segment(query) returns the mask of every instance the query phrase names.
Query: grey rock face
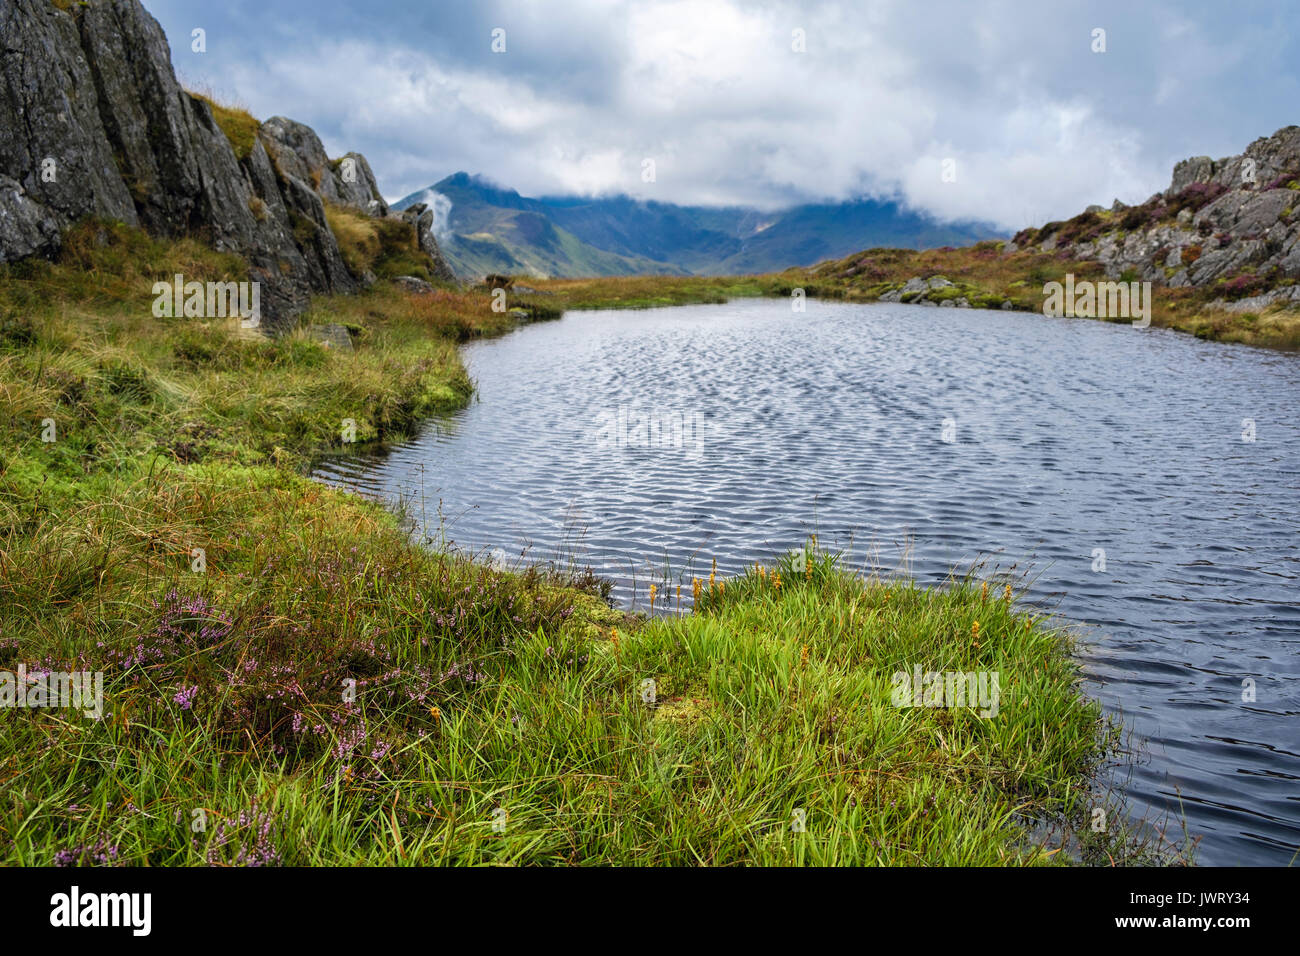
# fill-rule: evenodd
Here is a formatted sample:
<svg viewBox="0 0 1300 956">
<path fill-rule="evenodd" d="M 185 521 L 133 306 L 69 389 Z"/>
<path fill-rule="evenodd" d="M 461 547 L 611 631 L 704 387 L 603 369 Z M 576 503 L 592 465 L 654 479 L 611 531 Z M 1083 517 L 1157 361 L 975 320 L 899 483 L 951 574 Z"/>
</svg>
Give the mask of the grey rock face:
<svg viewBox="0 0 1300 956">
<path fill-rule="evenodd" d="M 1231 275 L 1247 265 L 1260 260 L 1266 244 L 1259 240 L 1234 242 L 1204 254 L 1189 267 L 1189 278 L 1192 285 L 1198 286 L 1207 284 L 1218 278 Z"/>
<path fill-rule="evenodd" d="M 29 200 L 44 207 L 61 225 L 93 214 L 136 225 L 135 206 L 115 163 L 113 150 L 100 117 L 97 90 L 81 46 L 78 27 L 72 16 L 55 8 L 46 0 L 3 0 L 0 11 L 0 170 L 22 185 Z M 18 257 L 7 244 L 0 248 L 0 261 Z"/>
<path fill-rule="evenodd" d="M 250 278 L 261 283 L 264 324 L 270 330 L 305 309 L 313 292 L 352 292 L 364 278 L 351 275 L 325 215 L 324 199 L 380 217 L 389 213 L 367 161 L 355 152 L 331 162 L 313 130 L 280 116 L 261 125 L 249 155 L 239 158 L 206 102 L 185 92 L 176 81 L 164 32 L 137 0 L 100 0 L 67 14 L 46 0 L 0 0 L 0 262 L 57 251 L 61 231 L 89 215 L 115 219 L 162 236 L 197 236 L 250 262 Z M 452 279 L 431 232 L 420 234 L 420 246 L 431 254 L 438 274 Z"/>
<path fill-rule="evenodd" d="M 1300 126 L 1287 126 L 1268 137 L 1262 137 L 1249 145 L 1241 156 L 1230 157 L 1215 164 L 1214 182 L 1232 190 L 1251 184 L 1261 189 L 1285 173 L 1300 174 Z"/>
<path fill-rule="evenodd" d="M 308 183 L 326 200 L 351 207 L 373 216 L 386 216 L 389 210 L 378 189 L 377 182 L 365 157 L 358 153 L 349 153 L 336 161 L 330 161 L 316 132 L 306 125 L 278 115 L 263 123 L 259 133 L 280 173 Z"/>
<path fill-rule="evenodd" d="M 239 245 L 248 211 L 234 209 L 242 197 L 232 181 L 240 179 L 235 158 L 209 111 L 196 109 L 194 100 L 182 91 L 172 71 L 168 45 L 159 24 L 137 3 L 116 2 L 89 6 L 78 13 L 81 43 L 99 101 L 99 114 L 120 166 L 121 176 L 133 198 L 141 225 L 157 235 L 184 235 L 209 224 L 218 248 Z"/>
<path fill-rule="evenodd" d="M 46 208 L 30 199 L 21 184 L 7 176 L 0 174 L 0 256 L 0 261 L 7 261 L 47 252 L 57 247 L 60 233 L 58 223 Z"/>
<path fill-rule="evenodd" d="M 358 287 L 343 259 L 336 238 L 328 224 L 322 199 L 308 184 L 291 176 L 286 176 L 281 181 L 282 193 L 292 226 L 293 233 L 306 261 L 312 287 L 324 291 L 353 292 Z"/>
<path fill-rule="evenodd" d="M 332 165 L 333 177 L 342 203 L 351 206 L 376 217 L 386 216 L 389 211 L 388 205 L 380 193 L 376 179 L 365 157 L 359 153 L 350 152 Z"/>
<path fill-rule="evenodd" d="M 1199 156 L 1180 161 L 1175 165 L 1171 185 L 1164 195 L 1171 197 L 1180 193 L 1188 186 L 1198 182 L 1209 182 L 1213 176 L 1215 168 L 1213 160 L 1207 156 Z"/>
<path fill-rule="evenodd" d="M 1275 189 L 1259 193 L 1237 190 L 1231 191 L 1203 208 L 1194 217 L 1194 224 L 1208 223 L 1214 232 L 1227 232 L 1232 235 L 1242 237 L 1262 235 L 1277 223 L 1284 209 L 1300 204 L 1300 194 L 1288 189 Z"/>
<path fill-rule="evenodd" d="M 1130 271 L 1142 280 L 1173 287 L 1204 286 L 1246 271 L 1279 279 L 1300 278 L 1300 253 L 1294 246 L 1300 231 L 1300 191 L 1285 186 L 1300 176 L 1300 127 L 1290 126 L 1250 144 L 1242 155 L 1215 160 L 1205 156 L 1186 159 L 1175 166 L 1170 188 L 1148 201 L 1151 219 L 1135 228 L 1121 216 L 1130 208 L 1116 202 L 1111 228 L 1095 240 L 1068 244 L 1062 251 L 1073 258 L 1100 261 L 1111 279 Z M 1190 247 L 1200 248 L 1199 256 L 1184 269 L 1183 254 Z M 1055 234 L 1040 246 L 1045 250 L 1056 249 Z M 1182 206 L 1170 223 L 1171 206 Z"/>
<path fill-rule="evenodd" d="M 278 115 L 267 120 L 261 126 L 260 135 L 276 167 L 281 174 L 307 182 L 315 175 L 322 178 L 319 188 L 332 190 L 327 198 L 336 198 L 331 187 L 326 186 L 323 172 L 329 163 L 324 148 L 315 132 L 305 125 Z"/>
</svg>

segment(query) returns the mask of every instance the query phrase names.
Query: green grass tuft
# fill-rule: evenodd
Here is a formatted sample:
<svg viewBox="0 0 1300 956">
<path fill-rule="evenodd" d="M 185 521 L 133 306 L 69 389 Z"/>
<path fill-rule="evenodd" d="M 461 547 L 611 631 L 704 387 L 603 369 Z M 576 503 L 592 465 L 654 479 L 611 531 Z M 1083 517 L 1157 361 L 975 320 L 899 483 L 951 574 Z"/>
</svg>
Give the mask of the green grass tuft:
<svg viewBox="0 0 1300 956">
<path fill-rule="evenodd" d="M 350 450 L 340 431 L 350 418 L 359 444 L 403 437 L 427 417 L 463 407 L 473 392 L 455 343 L 512 329 L 518 317 L 493 311 L 490 289 L 408 295 L 381 281 L 365 295 L 317 299 L 298 330 L 273 341 L 218 321 L 154 318 L 150 306 L 155 278 L 240 278 L 246 265 L 189 241 L 161 242 L 115 224 L 88 222 L 71 233 L 59 261 L 0 266 L 0 578 L 0 666 L 103 672 L 106 714 L 98 722 L 68 711 L 0 709 L 0 863 L 156 865 L 543 864 L 1031 864 L 1152 857 L 1120 828 L 1095 836 L 1084 824 L 1094 768 L 1114 744 L 1113 732 L 1080 693 L 1066 635 L 968 581 L 940 591 L 850 575 L 829 555 L 708 584 L 692 611 L 678 603 L 654 620 L 629 617 L 606 604 L 608 586 L 589 575 L 543 569 L 503 572 L 413 543 L 404 516 L 303 477 L 313 459 Z M 547 295 L 512 292 L 512 303 L 538 317 L 571 307 L 646 306 L 779 290 L 776 279 L 547 282 Z M 999 672 L 1002 694 L 996 718 L 963 709 L 895 707 L 891 675 L 912 669 Z M 327 350 L 310 332 L 322 322 L 346 326 L 354 348 Z"/>
</svg>

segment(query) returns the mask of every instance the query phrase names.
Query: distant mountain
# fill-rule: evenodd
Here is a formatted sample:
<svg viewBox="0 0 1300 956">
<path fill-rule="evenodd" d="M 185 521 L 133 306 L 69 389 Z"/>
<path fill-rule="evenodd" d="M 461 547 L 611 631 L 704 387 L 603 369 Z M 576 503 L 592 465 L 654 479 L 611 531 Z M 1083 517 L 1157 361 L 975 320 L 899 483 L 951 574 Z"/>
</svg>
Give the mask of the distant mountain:
<svg viewBox="0 0 1300 956">
<path fill-rule="evenodd" d="M 772 272 L 838 258 L 865 247 L 886 246 L 915 249 L 966 244 L 1002 235 L 992 226 L 973 222 L 944 224 L 886 201 L 858 200 L 836 204 L 806 205 L 769 213 L 742 207 L 691 207 L 618 196 L 607 198 L 554 197 L 530 198 L 462 171 L 393 204 L 397 211 L 423 201 L 435 209 L 437 237 L 445 259 L 463 279 L 493 273 L 564 277 L 630 274 L 742 274 Z"/>
<path fill-rule="evenodd" d="M 422 201 L 435 210 L 435 231 L 445 259 L 460 278 L 475 278 L 491 273 L 549 276 L 597 276 L 639 274 L 685 274 L 687 270 L 667 262 L 634 255 L 625 255 L 583 241 L 561 225 L 543 203 L 497 187 L 480 178 L 458 173 L 425 190 L 404 197 L 394 208 L 401 210 Z"/>
</svg>

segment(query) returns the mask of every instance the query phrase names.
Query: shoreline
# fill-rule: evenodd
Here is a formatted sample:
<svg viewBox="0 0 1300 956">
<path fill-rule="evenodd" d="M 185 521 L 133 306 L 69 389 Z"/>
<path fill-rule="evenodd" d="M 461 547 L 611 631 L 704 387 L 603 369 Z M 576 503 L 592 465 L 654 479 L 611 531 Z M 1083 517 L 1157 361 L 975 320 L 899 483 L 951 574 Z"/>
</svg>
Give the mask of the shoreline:
<svg viewBox="0 0 1300 956">
<path fill-rule="evenodd" d="M 643 621 L 605 605 L 596 578 L 526 569 L 506 574 L 413 544 L 390 509 L 312 481 L 303 471 L 316 453 L 339 449 L 338 422 L 351 418 L 360 444 L 390 440 L 432 416 L 464 406 L 472 392 L 456 343 L 516 328 L 477 293 L 445 290 L 414 297 L 390 288 L 314 302 L 310 320 L 346 327 L 352 348 L 334 351 L 304 333 L 259 341 L 151 316 L 130 262 L 184 257 L 187 274 L 217 273 L 229 263 L 201 246 L 115 234 L 92 269 L 54 263 L 6 269 L 4 329 L 0 383 L 13 407 L 0 482 L 5 535 L 0 562 L 0 667 L 104 672 L 105 717 L 81 723 L 53 710 L 12 710 L 0 757 L 16 799 L 0 811 L 11 864 L 127 865 L 477 863 L 589 864 L 704 863 L 1046 864 L 1060 862 L 1068 844 L 1080 859 L 1163 860 L 1116 824 L 1104 834 L 1089 830 L 1080 795 L 1112 737 L 1078 685 L 1065 637 L 974 584 L 946 590 L 865 581 L 842 571 L 831 554 L 708 582 L 697 614 Z M 936 671 L 1000 676 L 999 716 L 982 719 L 965 708 L 891 705 L 891 674 Z M 1062 846 L 1029 843 L 1011 811 L 1058 822 Z M 55 420 L 54 441 L 39 440 L 42 420 Z"/>
</svg>

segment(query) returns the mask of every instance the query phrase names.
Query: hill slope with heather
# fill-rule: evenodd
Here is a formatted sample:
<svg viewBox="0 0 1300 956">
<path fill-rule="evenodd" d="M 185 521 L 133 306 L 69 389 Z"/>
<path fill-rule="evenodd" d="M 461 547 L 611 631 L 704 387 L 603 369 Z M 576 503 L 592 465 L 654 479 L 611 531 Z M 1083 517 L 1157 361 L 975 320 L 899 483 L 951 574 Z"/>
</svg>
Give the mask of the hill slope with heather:
<svg viewBox="0 0 1300 956">
<path fill-rule="evenodd" d="M 789 286 L 803 285 L 812 293 L 868 301 L 883 299 L 938 306 L 1043 310 L 1045 285 L 1071 275 L 1080 281 L 1151 282 L 1151 324 L 1188 332 L 1210 339 L 1300 348 L 1300 127 L 1289 126 L 1250 144 L 1242 154 L 1224 158 L 1195 157 L 1176 164 L 1169 188 L 1136 205 L 1094 206 L 1071 219 L 1021 231 L 1010 241 L 984 241 L 968 247 L 919 251 L 883 248 L 869 249 L 807 269 L 785 272 L 781 279 Z"/>
</svg>

